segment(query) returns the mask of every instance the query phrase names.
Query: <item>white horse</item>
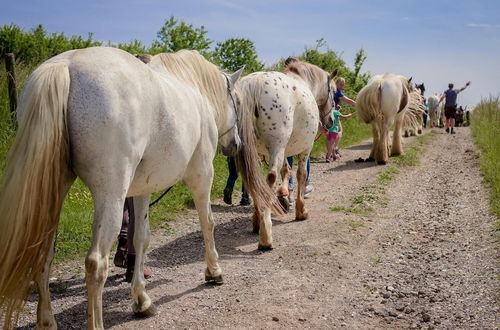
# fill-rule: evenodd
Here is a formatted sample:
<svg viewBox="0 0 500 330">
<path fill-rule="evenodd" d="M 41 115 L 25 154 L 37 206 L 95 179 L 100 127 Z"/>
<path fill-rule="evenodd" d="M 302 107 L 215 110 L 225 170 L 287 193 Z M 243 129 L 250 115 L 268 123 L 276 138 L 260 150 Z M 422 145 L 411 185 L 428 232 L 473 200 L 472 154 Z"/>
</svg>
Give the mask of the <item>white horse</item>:
<svg viewBox="0 0 500 330">
<path fill-rule="evenodd" d="M 335 84 L 331 82 L 337 71 L 330 74 L 318 67 L 294 58 L 288 58 L 285 73 L 275 72 L 259 72 L 251 74 L 241 79 L 237 84 L 242 100 L 242 112 L 253 115 L 257 142 L 258 152 L 269 158 L 269 167 L 267 177 L 267 181 L 270 187 L 275 191 L 279 170 L 282 180 L 282 185 L 278 195 L 282 198 L 288 196 L 288 178 L 290 174 L 290 170 L 286 161 L 287 156 L 299 155 L 297 174 L 298 188 L 295 211 L 297 220 L 303 220 L 309 218 L 304 202 L 304 194 L 306 178 L 306 162 L 312 148 L 315 136 L 320 122 L 327 128 L 332 126 L 331 110 L 333 106 L 333 94 L 336 89 Z M 253 218 L 253 232 L 259 232 L 259 249 L 273 249 L 271 211 L 267 206 L 255 202 L 255 212 Z"/>
<path fill-rule="evenodd" d="M 192 192 L 204 238 L 207 281 L 223 282 L 213 235 L 214 222 L 210 206 L 210 193 L 214 171 L 212 164 L 218 141 L 225 155 L 235 155 L 240 145 L 237 123 L 236 97 L 233 87 L 241 71 L 229 76 L 194 51 L 182 51 L 175 54 L 155 55 L 148 66 L 126 52 L 112 48 L 97 47 L 66 52 L 43 63 L 28 77 L 18 108 L 19 129 L 13 144 L 0 192 L 0 304 L 5 329 L 15 325 L 32 280 L 37 284 L 39 294 L 37 328 L 56 328 L 56 322 L 51 312 L 48 279 L 53 254 L 54 240 L 62 204 L 68 190 L 77 176 L 90 188 L 95 206 L 92 245 L 85 260 L 88 301 L 88 329 L 103 329 L 102 292 L 107 276 L 110 250 L 120 230 L 124 201 L 127 196 L 133 196 L 136 215 L 134 245 L 137 253 L 132 288 L 133 311 L 141 316 L 154 314 L 154 305 L 145 290 L 143 271 L 144 256 L 149 242 L 148 206 L 150 194 L 183 181 Z M 266 192 L 255 193 L 257 202 L 271 205 L 266 201 L 274 194 L 270 191 L 263 201 L 257 198 Z M 256 162 L 254 170 L 261 171 Z"/>
<path fill-rule="evenodd" d="M 440 94 L 437 94 L 430 96 L 427 101 L 429 109 L 430 123 L 430 127 L 439 127 L 440 125 L 441 112 L 441 108 L 439 105 Z"/>
<path fill-rule="evenodd" d="M 389 129 L 393 122 L 396 121 L 393 137 L 391 155 L 398 155 L 402 154 L 401 134 L 404 111 L 407 107 L 409 102 L 409 93 L 412 89 L 411 80 L 399 75 L 391 74 L 384 74 L 372 77 L 368 83 L 359 93 L 356 99 L 357 103 L 357 112 L 361 121 L 372 124 L 373 132 L 373 143 L 369 159 L 374 159 L 379 164 L 387 164 L 389 156 Z"/>
<path fill-rule="evenodd" d="M 423 127 L 422 118 L 425 111 L 424 104 L 424 98 L 417 85 L 417 89 L 409 93 L 409 100 L 407 108 L 404 112 L 403 122 L 404 137 L 415 136 L 423 133 Z"/>
</svg>

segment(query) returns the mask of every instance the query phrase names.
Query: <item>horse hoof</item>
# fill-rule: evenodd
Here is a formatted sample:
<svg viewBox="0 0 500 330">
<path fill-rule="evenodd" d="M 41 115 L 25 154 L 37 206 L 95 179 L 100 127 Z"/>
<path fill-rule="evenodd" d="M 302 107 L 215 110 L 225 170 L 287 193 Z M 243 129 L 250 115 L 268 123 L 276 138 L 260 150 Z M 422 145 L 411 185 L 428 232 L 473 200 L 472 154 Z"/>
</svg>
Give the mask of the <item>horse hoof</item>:
<svg viewBox="0 0 500 330">
<path fill-rule="evenodd" d="M 299 221 L 307 220 L 308 218 L 308 212 L 306 212 L 300 215 L 296 215 L 296 219 L 294 220 Z"/>
<path fill-rule="evenodd" d="M 258 246 L 258 250 L 263 251 L 269 251 L 273 250 L 273 246 L 271 245 L 263 245 L 259 243 Z"/>
<path fill-rule="evenodd" d="M 135 303 L 133 307 L 134 313 L 134 315 L 137 317 L 143 318 L 150 317 L 156 315 L 157 311 L 156 307 L 152 304 L 151 303 L 150 307 L 143 311 L 139 311 L 138 308 L 138 307 Z"/>
<path fill-rule="evenodd" d="M 38 323 L 37 321 L 37 329 L 48 330 L 56 330 L 57 328 L 57 324 L 56 326 L 55 318 L 53 321 L 49 321 Z"/>
<path fill-rule="evenodd" d="M 224 283 L 223 279 L 222 274 L 218 275 L 219 276 L 214 276 L 209 273 L 207 268 L 205 275 L 205 281 L 212 284 L 221 285 Z"/>
<path fill-rule="evenodd" d="M 369 157 L 365 159 L 365 162 L 372 162 L 376 160 L 372 157 Z"/>
<path fill-rule="evenodd" d="M 285 214 L 289 212 L 290 208 L 290 203 L 288 199 L 288 197 L 279 197 L 278 199 L 280 204 L 282 207 L 285 213 Z"/>
</svg>

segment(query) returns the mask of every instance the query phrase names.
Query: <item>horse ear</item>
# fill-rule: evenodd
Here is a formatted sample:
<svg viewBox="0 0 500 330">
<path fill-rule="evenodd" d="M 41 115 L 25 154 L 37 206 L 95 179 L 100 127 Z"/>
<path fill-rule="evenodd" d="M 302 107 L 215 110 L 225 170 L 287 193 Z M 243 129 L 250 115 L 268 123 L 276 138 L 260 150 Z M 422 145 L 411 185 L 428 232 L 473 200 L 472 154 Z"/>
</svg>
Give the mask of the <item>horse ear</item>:
<svg viewBox="0 0 500 330">
<path fill-rule="evenodd" d="M 412 78 L 411 76 L 408 80 L 408 83 L 410 83 L 412 79 Z"/>
<path fill-rule="evenodd" d="M 230 75 L 230 79 L 232 86 L 234 86 L 238 79 L 239 79 L 245 68 L 245 66 L 244 64 L 241 68 L 232 74 Z"/>
<path fill-rule="evenodd" d="M 331 80 L 335 77 L 337 76 L 339 70 L 337 69 L 335 69 L 329 76 L 329 80 Z"/>
</svg>

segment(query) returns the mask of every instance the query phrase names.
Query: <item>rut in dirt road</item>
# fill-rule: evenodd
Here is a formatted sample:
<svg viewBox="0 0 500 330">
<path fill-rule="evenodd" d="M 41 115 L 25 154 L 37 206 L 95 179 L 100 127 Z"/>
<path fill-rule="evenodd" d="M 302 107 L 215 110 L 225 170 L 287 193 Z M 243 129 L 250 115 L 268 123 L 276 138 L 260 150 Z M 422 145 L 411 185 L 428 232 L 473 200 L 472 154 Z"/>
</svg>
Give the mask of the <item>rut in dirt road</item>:
<svg viewBox="0 0 500 330">
<path fill-rule="evenodd" d="M 154 274 L 146 286 L 158 310 L 158 315 L 145 319 L 135 319 L 131 313 L 130 288 L 123 280 L 123 270 L 112 268 L 104 292 L 104 325 L 110 329 L 165 328 L 186 329 L 340 328 L 357 329 L 389 328 L 498 329 L 498 259 L 497 240 L 493 226 L 496 218 L 489 214 L 487 193 L 481 184 L 476 152 L 468 128 L 459 128 L 456 135 L 447 135 L 441 130 L 425 138 L 428 142 L 417 166 L 397 166 L 392 159 L 387 166 L 376 166 L 372 163 L 355 163 L 354 159 L 369 156 L 370 142 L 342 150 L 343 157 L 333 163 L 312 162 L 311 179 L 316 189 L 306 202 L 311 219 L 297 222 L 292 214 L 273 221 L 274 250 L 264 253 L 257 250 L 258 237 L 251 233 L 251 207 L 227 206 L 217 200 L 212 206 L 217 224 L 215 235 L 225 282 L 221 287 L 204 284 L 203 243 L 195 211 L 182 215 L 173 225 L 174 233 L 167 236 L 159 232 L 153 235 L 147 261 Z M 86 295 L 83 274 L 69 280 L 67 274 L 74 264 L 60 265 L 54 274 L 61 279 L 52 284 L 59 291 L 53 294 L 53 308 L 60 329 L 80 329 L 85 327 Z M 19 324 L 23 329 L 35 326 L 36 300 L 35 295 L 28 304 Z M 416 139 L 404 139 L 405 145 L 413 143 Z M 83 271 L 83 261 L 79 260 L 78 265 Z"/>
</svg>

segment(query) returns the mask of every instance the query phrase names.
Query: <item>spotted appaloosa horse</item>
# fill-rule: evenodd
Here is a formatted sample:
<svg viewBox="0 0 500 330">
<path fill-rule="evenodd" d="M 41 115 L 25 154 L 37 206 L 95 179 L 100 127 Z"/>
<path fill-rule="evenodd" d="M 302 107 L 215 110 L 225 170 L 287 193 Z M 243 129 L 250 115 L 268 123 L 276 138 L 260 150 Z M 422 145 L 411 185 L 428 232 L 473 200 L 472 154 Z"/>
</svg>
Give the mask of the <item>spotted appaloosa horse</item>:
<svg viewBox="0 0 500 330">
<path fill-rule="evenodd" d="M 249 75 L 240 80 L 237 85 L 242 101 L 242 112 L 250 113 L 253 117 L 255 129 L 255 138 L 259 153 L 269 158 L 269 167 L 267 177 L 268 184 L 274 191 L 278 183 L 278 170 L 282 178 L 282 187 L 279 192 L 280 197 L 288 196 L 288 178 L 290 171 L 285 157 L 299 154 L 299 159 L 297 172 L 298 188 L 295 210 L 295 216 L 297 220 L 303 220 L 308 218 L 308 213 L 305 207 L 304 198 L 306 175 L 306 162 L 312 148 L 319 122 L 326 128 L 332 127 L 331 110 L 333 106 L 333 92 L 337 89 L 331 79 L 336 76 L 337 70 L 330 74 L 318 67 L 294 58 L 290 58 L 285 69 L 285 73 L 275 72 L 257 72 Z M 273 244 L 272 233 L 271 210 L 267 207 L 254 202 L 255 210 L 253 221 L 254 232 L 259 232 L 259 249 L 271 249 Z"/>
<path fill-rule="evenodd" d="M 394 129 L 391 155 L 398 155 L 403 153 L 401 138 L 403 116 L 409 102 L 409 93 L 412 89 L 411 80 L 399 75 L 388 73 L 389 74 L 377 75 L 371 78 L 368 83 L 359 93 L 357 97 L 357 113 L 360 120 L 366 123 L 371 123 L 373 130 L 373 143 L 370 155 L 370 158 L 374 158 L 377 164 L 387 164 L 389 156 L 389 128 L 395 120 L 396 124 Z"/>
<path fill-rule="evenodd" d="M 4 174 L 0 198 L 0 315 L 6 329 L 13 328 L 28 293 L 31 280 L 37 284 L 39 294 L 37 328 L 56 328 L 56 323 L 51 308 L 48 282 L 56 230 L 63 201 L 68 190 L 77 176 L 90 188 L 95 206 L 92 245 L 85 259 L 86 283 L 88 292 L 87 329 L 103 329 L 102 292 L 107 277 L 110 250 L 119 233 L 125 197 L 133 196 L 136 215 L 134 245 L 137 253 L 132 288 L 133 311 L 139 315 L 152 315 L 155 306 L 146 292 L 143 271 L 144 256 L 150 240 L 148 210 L 150 194 L 183 181 L 192 192 L 204 238 L 206 263 L 205 280 L 219 282 L 223 281 L 213 234 L 215 225 L 210 206 L 210 193 L 214 172 L 212 164 L 218 142 L 224 155 L 234 155 L 241 144 L 237 124 L 237 98 L 233 87 L 241 71 L 231 75 L 225 74 L 195 51 L 156 55 L 147 65 L 127 52 L 115 48 L 95 47 L 65 52 L 43 63 L 28 77 L 17 109 L 19 127 Z M 275 194 L 268 189 L 267 196 L 261 191 L 253 194 L 257 203 L 270 206 Z M 259 164 L 255 161 L 253 169 L 260 174 Z"/>
</svg>

